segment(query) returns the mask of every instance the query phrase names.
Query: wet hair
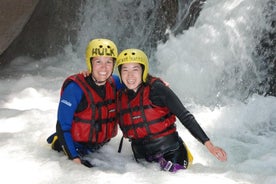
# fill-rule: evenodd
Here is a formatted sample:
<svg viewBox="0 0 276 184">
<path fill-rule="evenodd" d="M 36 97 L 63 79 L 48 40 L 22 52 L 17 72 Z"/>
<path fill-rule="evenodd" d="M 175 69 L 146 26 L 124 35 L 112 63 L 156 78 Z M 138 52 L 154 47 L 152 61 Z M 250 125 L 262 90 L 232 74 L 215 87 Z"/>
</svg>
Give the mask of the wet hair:
<svg viewBox="0 0 276 184">
<path fill-rule="evenodd" d="M 149 84 L 151 80 L 153 77 L 152 75 L 148 74 L 146 80 L 145 84 Z"/>
</svg>

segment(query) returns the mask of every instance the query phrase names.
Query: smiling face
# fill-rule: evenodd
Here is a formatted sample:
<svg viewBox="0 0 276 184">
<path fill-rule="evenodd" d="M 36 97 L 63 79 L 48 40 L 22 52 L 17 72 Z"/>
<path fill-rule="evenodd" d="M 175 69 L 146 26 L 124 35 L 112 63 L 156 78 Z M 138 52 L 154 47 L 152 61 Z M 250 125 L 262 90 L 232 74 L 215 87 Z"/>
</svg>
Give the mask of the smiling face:
<svg viewBox="0 0 276 184">
<path fill-rule="evenodd" d="M 113 58 L 111 57 L 101 56 L 97 56 L 99 57 L 93 57 L 92 61 L 91 61 L 93 69 L 92 70 L 92 76 L 94 80 L 97 85 L 104 85 L 106 81 L 111 75 L 113 71 L 114 64 L 113 62 Z"/>
<path fill-rule="evenodd" d="M 139 86 L 142 82 L 142 68 L 140 64 L 136 63 L 126 63 L 128 64 L 123 64 L 121 68 L 121 78 L 123 82 L 126 86 L 127 88 L 135 91 L 136 92 Z"/>
</svg>

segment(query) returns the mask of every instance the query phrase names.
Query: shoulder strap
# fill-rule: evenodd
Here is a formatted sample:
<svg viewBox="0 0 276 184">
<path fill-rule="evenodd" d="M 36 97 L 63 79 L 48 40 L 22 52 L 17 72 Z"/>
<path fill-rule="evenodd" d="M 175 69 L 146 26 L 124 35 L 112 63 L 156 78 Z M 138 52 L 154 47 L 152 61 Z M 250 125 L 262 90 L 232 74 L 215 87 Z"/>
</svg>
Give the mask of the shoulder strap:
<svg viewBox="0 0 276 184">
<path fill-rule="evenodd" d="M 120 142 L 118 150 L 118 153 L 121 153 L 122 148 L 123 144 L 123 141 L 124 137 L 122 135 Z"/>
</svg>

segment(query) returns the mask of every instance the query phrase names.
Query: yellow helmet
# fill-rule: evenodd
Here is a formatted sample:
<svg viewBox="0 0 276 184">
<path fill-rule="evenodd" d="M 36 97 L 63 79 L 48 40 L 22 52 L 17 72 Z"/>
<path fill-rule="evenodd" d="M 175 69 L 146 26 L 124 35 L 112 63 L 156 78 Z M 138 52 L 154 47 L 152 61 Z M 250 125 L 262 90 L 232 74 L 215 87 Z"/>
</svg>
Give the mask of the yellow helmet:
<svg viewBox="0 0 276 184">
<path fill-rule="evenodd" d="M 119 55 L 117 59 L 116 66 L 117 64 L 117 68 L 118 67 L 123 64 L 130 63 L 138 63 L 143 65 L 144 67 L 143 75 L 142 78 L 143 82 L 147 82 L 146 81 L 148 75 L 149 69 L 148 58 L 145 53 L 141 50 L 137 49 L 125 49 L 127 50 L 123 50 Z"/>
<path fill-rule="evenodd" d="M 87 47 L 86 52 L 86 62 L 89 72 L 92 72 L 91 58 L 99 56 L 104 56 L 111 57 L 115 59 L 117 58 L 118 54 L 117 48 L 113 41 L 107 39 L 103 39 L 99 38 L 100 39 L 95 39 L 90 41 Z"/>
</svg>

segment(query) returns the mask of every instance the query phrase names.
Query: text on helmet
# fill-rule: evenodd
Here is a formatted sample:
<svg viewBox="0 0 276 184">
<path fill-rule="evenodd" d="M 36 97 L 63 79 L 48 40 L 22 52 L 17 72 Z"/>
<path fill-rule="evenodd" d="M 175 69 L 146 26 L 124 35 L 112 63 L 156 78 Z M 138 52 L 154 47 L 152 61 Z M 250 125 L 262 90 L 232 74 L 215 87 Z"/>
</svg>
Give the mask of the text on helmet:
<svg viewBox="0 0 276 184">
<path fill-rule="evenodd" d="M 127 62 L 143 62 L 145 59 L 143 57 L 135 56 L 130 56 L 123 58 L 119 61 L 124 63 Z"/>
<path fill-rule="evenodd" d="M 115 49 L 109 48 L 93 48 L 92 51 L 92 56 L 96 55 L 97 56 L 108 56 L 115 57 L 114 50 Z"/>
</svg>

